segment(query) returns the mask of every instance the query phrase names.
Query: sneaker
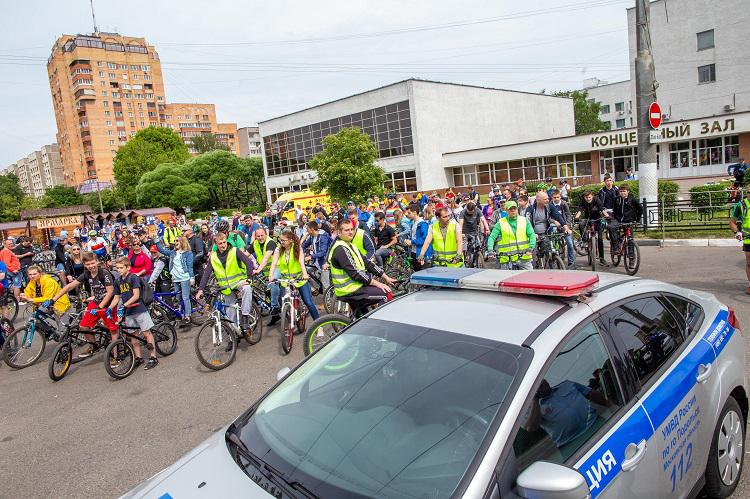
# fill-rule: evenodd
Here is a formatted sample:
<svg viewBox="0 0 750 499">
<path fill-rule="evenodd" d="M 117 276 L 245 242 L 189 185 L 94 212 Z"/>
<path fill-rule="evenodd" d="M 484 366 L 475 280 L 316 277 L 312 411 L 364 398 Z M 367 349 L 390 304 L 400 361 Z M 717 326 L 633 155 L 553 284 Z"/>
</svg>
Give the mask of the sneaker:
<svg viewBox="0 0 750 499">
<path fill-rule="evenodd" d="M 87 358 L 92 356 L 93 354 L 93 347 L 90 345 L 83 350 L 78 354 L 78 358 L 81 359 Z"/>
<path fill-rule="evenodd" d="M 158 361 L 156 357 L 151 357 L 146 363 L 144 367 L 144 370 L 149 370 L 157 366 L 158 365 Z"/>
<path fill-rule="evenodd" d="M 109 359 L 110 365 L 110 367 L 115 368 L 119 367 L 120 363 L 120 362 L 117 358 L 113 357 Z"/>
<path fill-rule="evenodd" d="M 567 270 L 576 270 L 576 268 L 575 263 L 569 263 L 567 266 Z"/>
<path fill-rule="evenodd" d="M 134 362 L 133 367 L 136 368 L 142 364 L 143 364 L 143 359 L 139 357 L 134 358 Z"/>
<path fill-rule="evenodd" d="M 608 267 L 609 266 L 607 262 L 603 258 L 599 260 L 599 264 L 604 267 Z"/>
</svg>

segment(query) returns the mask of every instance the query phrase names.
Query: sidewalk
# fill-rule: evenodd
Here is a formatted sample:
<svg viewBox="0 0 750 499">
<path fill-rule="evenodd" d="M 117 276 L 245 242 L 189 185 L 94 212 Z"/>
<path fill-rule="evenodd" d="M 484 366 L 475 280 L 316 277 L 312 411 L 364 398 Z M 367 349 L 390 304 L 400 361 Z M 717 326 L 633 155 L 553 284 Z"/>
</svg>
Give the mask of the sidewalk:
<svg viewBox="0 0 750 499">
<path fill-rule="evenodd" d="M 732 238 L 708 238 L 704 239 L 694 238 L 689 239 L 665 239 L 662 245 L 662 240 L 658 239 L 637 239 L 638 245 L 643 246 L 681 247 L 734 247 L 741 248 L 742 244 L 740 241 Z"/>
</svg>

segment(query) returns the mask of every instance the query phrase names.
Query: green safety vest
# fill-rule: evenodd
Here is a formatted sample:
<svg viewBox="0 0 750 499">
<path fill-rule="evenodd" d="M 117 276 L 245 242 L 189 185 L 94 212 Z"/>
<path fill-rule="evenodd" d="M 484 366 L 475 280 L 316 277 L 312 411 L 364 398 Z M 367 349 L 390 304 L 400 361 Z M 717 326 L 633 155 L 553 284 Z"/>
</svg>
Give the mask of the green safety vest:
<svg viewBox="0 0 750 499">
<path fill-rule="evenodd" d="M 338 238 L 328 253 L 328 260 L 330 271 L 331 282 L 334 287 L 334 292 L 337 297 L 350 295 L 360 289 L 363 285 L 361 282 L 354 280 L 342 269 L 335 267 L 332 261 L 333 254 L 335 249 L 340 246 L 344 246 L 350 253 L 356 269 L 362 271 L 366 270 L 362 254 L 354 247 L 352 243 L 348 243 Z"/>
<path fill-rule="evenodd" d="M 439 222 L 432 225 L 432 246 L 434 258 L 444 260 L 450 260 L 457 256 L 458 246 L 457 235 L 457 225 L 455 221 L 451 220 L 448 225 L 445 240 L 443 237 Z M 464 263 L 460 260 L 456 263 L 450 263 L 446 265 L 449 267 L 462 267 Z M 461 259 L 463 255 L 458 255 Z"/>
<path fill-rule="evenodd" d="M 177 239 L 181 236 L 181 231 L 178 227 L 171 228 L 173 227 L 169 227 L 165 229 L 163 240 L 164 239 L 165 244 L 170 245 L 175 243 Z"/>
<path fill-rule="evenodd" d="M 529 249 L 529 240 L 526 234 L 526 229 L 527 219 L 522 216 L 518 216 L 516 220 L 516 232 L 514 233 L 507 219 L 502 217 L 499 221 L 501 232 L 501 236 L 496 246 L 496 250 L 498 254 L 498 262 L 501 263 L 515 262 L 519 260 L 530 260 L 531 256 L 526 254 Z"/>
<path fill-rule="evenodd" d="M 743 237 L 743 244 L 750 245 L 750 198 L 745 198 L 742 202 L 742 207 L 741 205 L 742 212 L 741 229 Z"/>
<path fill-rule="evenodd" d="M 279 253 L 278 263 L 277 263 L 282 279 L 288 279 L 293 278 L 302 279 L 302 268 L 298 259 L 293 256 L 291 248 L 283 254 Z M 297 288 L 304 286 L 305 282 L 295 284 Z"/>
<path fill-rule="evenodd" d="M 366 256 L 366 251 L 364 247 L 364 230 L 358 227 L 357 227 L 355 231 L 355 235 L 351 242 L 351 244 L 359 250 L 362 256 Z"/>
<path fill-rule="evenodd" d="M 253 249 L 254 255 L 257 263 L 259 266 L 267 250 L 266 249 L 270 240 L 270 237 L 266 236 L 266 240 L 261 248 L 260 244 L 256 239 L 253 243 Z M 269 265 L 266 265 L 262 272 L 267 277 L 270 269 Z"/>
<path fill-rule="evenodd" d="M 230 248 L 226 261 L 226 266 L 223 266 L 218 256 L 217 252 L 212 252 L 210 259 L 213 271 L 222 294 L 229 295 L 237 283 L 245 280 L 247 275 L 244 265 L 237 259 L 237 248 Z"/>
</svg>

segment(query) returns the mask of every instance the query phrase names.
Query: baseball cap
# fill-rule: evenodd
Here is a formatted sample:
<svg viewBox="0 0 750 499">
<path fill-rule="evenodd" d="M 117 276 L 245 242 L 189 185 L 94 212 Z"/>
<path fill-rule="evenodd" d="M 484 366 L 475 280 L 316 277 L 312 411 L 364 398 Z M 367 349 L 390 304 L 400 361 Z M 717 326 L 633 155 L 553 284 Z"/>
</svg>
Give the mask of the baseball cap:
<svg viewBox="0 0 750 499">
<path fill-rule="evenodd" d="M 64 230 L 63 229 L 60 233 L 59 237 L 62 238 L 67 238 L 68 236 L 68 232 Z"/>
<path fill-rule="evenodd" d="M 508 201 L 505 206 L 506 210 L 513 208 L 517 208 L 517 203 L 514 201 Z"/>
</svg>

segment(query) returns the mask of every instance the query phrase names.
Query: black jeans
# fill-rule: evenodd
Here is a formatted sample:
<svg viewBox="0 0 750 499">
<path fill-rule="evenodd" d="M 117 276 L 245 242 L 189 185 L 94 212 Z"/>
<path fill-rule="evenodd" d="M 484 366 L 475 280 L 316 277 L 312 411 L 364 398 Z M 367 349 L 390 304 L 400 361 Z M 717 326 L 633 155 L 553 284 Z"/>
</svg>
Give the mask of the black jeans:
<svg viewBox="0 0 750 499">
<path fill-rule="evenodd" d="M 371 306 L 384 303 L 391 299 L 390 294 L 374 286 L 364 286 L 347 296 L 339 297 L 339 300 L 350 305 L 355 319 L 361 317 L 366 314 Z"/>
<path fill-rule="evenodd" d="M 603 219 L 598 219 L 600 220 L 589 221 L 589 224 L 594 223 L 598 234 L 597 248 L 600 259 L 604 259 L 603 231 L 605 226 L 605 223 Z M 584 222 L 579 223 L 579 228 L 584 238 L 584 240 L 588 240 L 589 234 L 589 228 Z"/>
</svg>

